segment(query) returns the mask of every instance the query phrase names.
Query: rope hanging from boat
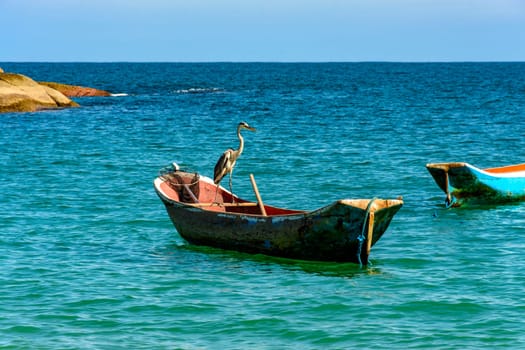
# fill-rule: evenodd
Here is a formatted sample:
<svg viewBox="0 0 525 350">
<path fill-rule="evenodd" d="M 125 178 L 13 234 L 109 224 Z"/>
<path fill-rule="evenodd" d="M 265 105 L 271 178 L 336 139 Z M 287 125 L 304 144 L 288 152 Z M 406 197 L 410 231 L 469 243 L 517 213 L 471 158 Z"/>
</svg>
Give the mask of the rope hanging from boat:
<svg viewBox="0 0 525 350">
<path fill-rule="evenodd" d="M 448 169 L 449 168 L 445 169 L 445 192 L 446 194 L 445 205 L 447 209 L 451 207 L 452 205 L 452 199 L 449 188 L 449 178 Z"/>
<path fill-rule="evenodd" d="M 377 198 L 372 198 L 369 202 L 366 209 L 365 215 L 365 219 L 363 220 L 363 224 L 361 233 L 357 238 L 359 242 L 357 256 L 360 267 L 364 266 L 361 259 L 362 247 L 365 240 L 365 229 L 366 229 L 368 225 L 367 225 L 370 218 L 370 213 L 372 205 Z"/>
</svg>

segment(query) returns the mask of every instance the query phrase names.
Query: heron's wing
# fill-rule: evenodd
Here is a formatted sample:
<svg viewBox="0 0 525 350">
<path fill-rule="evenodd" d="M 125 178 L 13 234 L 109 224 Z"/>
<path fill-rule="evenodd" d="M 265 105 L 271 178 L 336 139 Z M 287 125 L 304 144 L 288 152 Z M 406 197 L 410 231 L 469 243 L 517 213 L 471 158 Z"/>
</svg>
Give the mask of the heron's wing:
<svg viewBox="0 0 525 350">
<path fill-rule="evenodd" d="M 214 169 L 214 184 L 218 184 L 222 179 L 229 171 L 231 169 L 230 162 L 231 155 L 233 150 L 231 149 L 227 149 L 221 156 L 217 162 Z"/>
</svg>

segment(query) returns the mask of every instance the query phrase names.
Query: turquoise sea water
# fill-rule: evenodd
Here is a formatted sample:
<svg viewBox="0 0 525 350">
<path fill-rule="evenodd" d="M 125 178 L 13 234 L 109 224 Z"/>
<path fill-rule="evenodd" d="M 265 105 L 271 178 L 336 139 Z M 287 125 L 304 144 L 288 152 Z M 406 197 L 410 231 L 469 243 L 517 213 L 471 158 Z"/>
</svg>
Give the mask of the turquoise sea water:
<svg viewBox="0 0 525 350">
<path fill-rule="evenodd" d="M 466 161 L 481 168 L 525 162 L 525 63 L 390 64 L 386 63 L 274 64 L 160 64 L 0 63 L 5 72 L 18 72 L 42 81 L 54 81 L 102 88 L 122 96 L 77 99 L 82 108 L 34 113 L 0 115 L 0 349 L 356 349 L 466 349 L 525 348 L 525 203 L 445 210 L 444 196 L 425 169 L 427 162 Z M 248 176 L 253 172 L 265 203 L 300 209 L 313 209 L 340 198 L 404 197 L 405 204 L 381 240 L 371 249 L 371 266 L 363 268 L 353 264 L 302 262 L 190 246 L 178 236 L 151 184 L 159 169 L 173 161 L 210 177 L 221 151 L 236 145 L 235 127 L 243 119 L 257 128 L 257 133 L 245 133 L 246 147 L 234 173 L 234 192 L 248 199 L 254 198 Z"/>
</svg>

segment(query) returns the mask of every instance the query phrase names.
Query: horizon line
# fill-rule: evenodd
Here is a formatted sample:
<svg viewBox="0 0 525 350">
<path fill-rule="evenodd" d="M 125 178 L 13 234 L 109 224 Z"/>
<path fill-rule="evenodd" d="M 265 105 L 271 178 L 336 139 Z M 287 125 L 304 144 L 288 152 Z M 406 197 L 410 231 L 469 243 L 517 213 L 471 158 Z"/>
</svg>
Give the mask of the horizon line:
<svg viewBox="0 0 525 350">
<path fill-rule="evenodd" d="M 302 64 L 306 63 L 315 64 L 326 64 L 330 63 L 334 64 L 349 63 L 383 63 L 406 64 L 421 64 L 444 63 L 525 63 L 525 60 L 458 60 L 446 60 L 412 61 L 380 60 L 346 61 L 342 60 L 326 61 L 321 60 L 317 61 L 300 60 L 294 61 L 281 61 L 277 60 L 273 61 L 253 60 L 241 60 L 237 61 L 233 60 L 221 60 L 199 61 L 178 61 L 154 60 L 150 61 L 120 60 L 110 60 L 106 61 L 98 60 L 88 61 L 78 60 L 66 60 L 62 61 L 56 60 L 49 61 L 43 60 L 27 60 L 14 61 L 9 60 L 5 61 L 0 61 L 0 63 L 73 63 L 95 63 L 99 64 L 112 63 L 136 63 L 140 64 L 157 63 L 191 64 L 215 64 L 219 63 L 226 64 L 251 64 L 255 63 L 260 64 Z"/>
</svg>

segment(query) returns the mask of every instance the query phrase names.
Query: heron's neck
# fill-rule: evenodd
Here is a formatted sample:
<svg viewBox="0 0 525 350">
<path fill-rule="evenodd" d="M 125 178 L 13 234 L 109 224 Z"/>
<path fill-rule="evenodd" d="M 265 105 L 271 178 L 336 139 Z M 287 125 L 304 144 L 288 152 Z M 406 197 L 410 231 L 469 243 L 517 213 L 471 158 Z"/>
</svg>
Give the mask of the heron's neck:
<svg viewBox="0 0 525 350">
<path fill-rule="evenodd" d="M 239 127 L 237 134 L 237 135 L 239 139 L 239 154 L 243 152 L 244 146 L 244 140 L 242 136 L 240 131 L 241 131 Z"/>
</svg>

